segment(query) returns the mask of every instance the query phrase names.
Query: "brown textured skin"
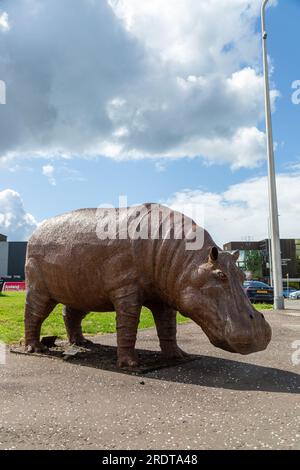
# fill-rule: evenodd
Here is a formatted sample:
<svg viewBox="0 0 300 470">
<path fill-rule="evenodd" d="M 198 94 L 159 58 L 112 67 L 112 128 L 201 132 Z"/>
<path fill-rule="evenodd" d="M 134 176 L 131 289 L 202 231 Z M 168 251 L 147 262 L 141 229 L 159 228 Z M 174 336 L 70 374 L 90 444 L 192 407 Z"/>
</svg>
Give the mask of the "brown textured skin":
<svg viewBox="0 0 300 470">
<path fill-rule="evenodd" d="M 182 357 L 183 353 L 176 343 L 176 310 L 199 324 L 212 343 L 216 346 L 229 351 L 245 354 L 265 349 L 271 338 L 271 330 L 261 313 L 253 308 L 242 288 L 243 274 L 236 265 L 234 256 L 217 248 L 209 234 L 204 230 L 204 246 L 195 252 L 186 250 L 185 240 L 165 239 L 145 239 L 99 240 L 95 229 L 99 227 L 96 209 L 81 209 L 50 219 L 42 224 L 30 238 L 27 250 L 26 269 L 27 293 L 25 311 L 25 344 L 28 351 L 41 351 L 44 347 L 40 342 L 40 330 L 43 322 L 59 302 L 65 306 L 63 313 L 69 342 L 80 345 L 86 342 L 81 329 L 81 322 L 85 315 L 91 311 L 103 312 L 116 310 L 118 357 L 118 366 L 136 366 L 138 361 L 135 351 L 135 343 L 141 308 L 143 305 L 151 309 L 154 317 L 162 353 L 168 357 Z M 158 206 L 164 215 L 174 217 L 174 212 L 163 206 Z M 119 209 L 120 217 L 127 210 Z M 147 205 L 149 213 L 151 206 Z"/>
</svg>

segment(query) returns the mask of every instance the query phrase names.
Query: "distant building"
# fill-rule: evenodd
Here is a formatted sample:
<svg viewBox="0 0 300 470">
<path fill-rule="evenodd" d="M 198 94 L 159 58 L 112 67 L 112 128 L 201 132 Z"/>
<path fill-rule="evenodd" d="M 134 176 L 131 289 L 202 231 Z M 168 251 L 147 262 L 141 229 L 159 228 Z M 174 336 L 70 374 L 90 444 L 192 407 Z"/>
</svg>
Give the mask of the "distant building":
<svg viewBox="0 0 300 470">
<path fill-rule="evenodd" d="M 0 234 L 0 279 L 2 278 L 8 280 L 18 280 L 23 281 L 25 277 L 24 271 L 26 254 L 27 242 L 8 242 L 6 236 Z"/>
<path fill-rule="evenodd" d="M 240 250 L 240 257 L 238 261 L 239 266 L 243 269 L 245 269 L 245 263 L 247 252 L 251 252 L 256 251 L 260 252 L 262 260 L 262 279 L 270 283 L 270 240 L 266 239 L 261 241 L 234 241 L 227 243 L 223 246 L 224 250 L 231 251 Z M 282 272 L 283 278 L 286 282 L 288 276 L 290 282 L 300 283 L 300 239 L 280 239 L 282 263 Z"/>
</svg>

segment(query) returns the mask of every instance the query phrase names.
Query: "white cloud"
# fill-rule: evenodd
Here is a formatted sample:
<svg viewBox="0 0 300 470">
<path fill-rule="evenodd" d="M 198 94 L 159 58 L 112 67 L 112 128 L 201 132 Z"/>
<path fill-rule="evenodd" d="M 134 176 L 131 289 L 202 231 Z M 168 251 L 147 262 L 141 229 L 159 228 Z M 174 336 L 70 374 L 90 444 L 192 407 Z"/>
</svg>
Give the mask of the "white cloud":
<svg viewBox="0 0 300 470">
<path fill-rule="evenodd" d="M 50 184 L 54 186 L 56 185 L 56 180 L 54 175 L 55 171 L 55 169 L 53 165 L 49 164 L 48 165 L 44 165 L 42 168 L 42 171 L 43 175 L 47 177 Z"/>
<path fill-rule="evenodd" d="M 201 190 L 187 190 L 177 193 L 165 203 L 176 210 L 186 210 L 187 216 L 191 207 L 198 215 L 198 223 L 203 224 L 216 242 L 222 246 L 225 242 L 240 240 L 246 237 L 252 237 L 257 240 L 268 238 L 268 193 L 266 176 L 245 181 L 231 186 L 224 193 L 214 193 Z M 282 238 L 300 238 L 300 172 L 293 174 L 280 174 L 277 178 L 277 182 L 280 222 L 280 233 Z"/>
<path fill-rule="evenodd" d="M 4 13 L 0 13 L 0 31 L 1 31 L 5 32 L 10 30 L 10 26 L 7 12 L 2 12 Z"/>
<path fill-rule="evenodd" d="M 300 158 L 298 157 L 295 162 L 293 162 L 287 165 L 287 168 L 292 171 L 300 171 Z"/>
<path fill-rule="evenodd" d="M 258 166 L 261 161 L 265 158 L 265 134 L 260 131 L 257 128 L 253 127 L 251 128 L 241 128 L 233 135 L 231 139 L 225 138 L 206 139 L 199 143 L 202 147 L 206 160 L 210 163 L 226 162 L 234 169 L 242 168 L 243 167 L 254 168 Z"/>
<path fill-rule="evenodd" d="M 241 59 L 251 62 L 257 59 L 257 51 L 258 35 L 254 34 L 253 26 L 254 18 L 258 16 L 260 10 L 261 0 L 254 0 L 250 2 L 245 0 L 174 0 L 170 1 L 154 0 L 108 0 L 118 16 L 123 20 L 127 30 L 145 44 L 146 48 L 154 52 L 165 61 L 187 66 L 191 64 L 207 68 L 211 71 L 211 65 L 222 68 L 226 65 L 230 67 L 238 65 Z M 228 54 L 222 56 L 224 45 Z"/>
<path fill-rule="evenodd" d="M 155 167 L 157 172 L 161 173 L 165 171 L 166 170 L 166 166 L 165 161 L 161 160 L 157 160 L 155 163 Z"/>
<path fill-rule="evenodd" d="M 260 39 L 256 29 L 261 0 L 172 0 L 109 0 L 110 8 L 107 1 L 57 0 L 20 0 L 16 3 L 4 0 L 5 8 L 13 25 L 9 34 L 3 35 L 0 45 L 0 58 L 3 62 L 10 103 L 0 109 L 0 123 L 3 137 L 0 144 L 0 158 L 7 161 L 18 156 L 68 157 L 72 156 L 89 157 L 104 155 L 119 159 L 200 156 L 210 163 L 225 163 L 234 168 L 258 166 L 264 159 L 264 136 L 258 129 L 263 113 L 263 85 L 260 64 L 261 60 Z M 273 90 L 273 103 L 277 95 Z"/>
<path fill-rule="evenodd" d="M 0 191 L 0 233 L 7 235 L 9 240 L 13 240 L 20 241 L 27 240 L 33 231 L 37 227 L 37 223 L 33 216 L 25 210 L 23 201 L 19 193 L 11 189 Z"/>
<path fill-rule="evenodd" d="M 242 167 L 255 168 L 265 159 L 265 135 L 252 124 L 263 117 L 263 80 L 252 68 L 245 68 L 227 78 L 222 75 L 205 77 L 199 76 L 189 76 L 185 79 L 177 77 L 176 82 L 172 83 L 173 91 L 169 91 L 169 95 L 159 95 L 155 98 L 144 99 L 144 103 L 137 112 L 132 102 L 110 103 L 109 110 L 111 121 L 122 128 L 126 123 L 131 122 L 130 131 L 126 137 L 121 136 L 118 142 L 121 147 L 106 148 L 106 154 L 112 157 L 123 159 L 162 156 L 173 158 L 201 156 L 209 163 L 227 163 L 234 169 Z M 162 128 L 162 123 L 167 123 L 169 128 Z M 274 93 L 273 104 L 277 95 Z M 174 102 L 174 96 L 178 97 Z"/>
</svg>

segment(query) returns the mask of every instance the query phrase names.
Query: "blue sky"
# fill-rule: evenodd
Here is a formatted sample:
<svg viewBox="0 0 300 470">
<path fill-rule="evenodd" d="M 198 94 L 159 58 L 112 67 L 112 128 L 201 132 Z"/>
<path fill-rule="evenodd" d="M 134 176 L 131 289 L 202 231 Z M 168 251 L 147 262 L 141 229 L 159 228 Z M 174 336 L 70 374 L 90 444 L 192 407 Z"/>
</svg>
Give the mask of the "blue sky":
<svg viewBox="0 0 300 470">
<path fill-rule="evenodd" d="M 299 0 L 294 0 L 285 2 L 281 1 L 276 8 L 272 9 L 268 12 L 268 24 L 270 32 L 269 45 L 269 53 L 272 58 L 274 68 L 273 79 L 281 94 L 277 104 L 277 110 L 273 117 L 274 123 L 274 139 L 279 143 L 284 142 L 284 146 L 279 146 L 276 153 L 278 170 L 285 170 L 288 164 L 300 158 L 299 128 L 300 118 L 300 107 L 293 104 L 291 100 L 291 83 L 300 78 L 300 57 L 297 51 L 299 43 L 299 30 L 300 4 Z"/>
<path fill-rule="evenodd" d="M 6 144 L 0 150 L 0 231 L 8 233 L 10 239 L 27 238 L 37 222 L 54 215 L 81 207 L 94 207 L 104 203 L 117 204 L 119 195 L 127 195 L 129 204 L 161 201 L 180 209 L 188 202 L 205 204 L 207 227 L 219 243 L 247 236 L 258 238 L 266 235 L 267 199 L 265 182 L 266 168 L 264 145 L 262 141 L 264 131 L 260 48 L 259 36 L 254 36 L 259 30 L 258 1 L 250 14 L 247 0 L 231 0 L 226 3 L 212 1 L 207 21 L 211 21 L 215 36 L 211 39 L 209 29 L 197 29 L 193 17 L 199 15 L 199 23 L 206 13 L 196 1 L 188 0 L 193 13 L 180 25 L 182 2 L 176 0 L 171 19 L 160 7 L 158 0 L 143 9 L 135 0 L 122 0 L 118 8 L 112 0 L 114 28 L 119 28 L 117 37 L 108 35 L 111 51 L 101 50 L 101 34 L 97 49 L 87 57 L 91 42 L 86 29 L 81 42 L 87 41 L 87 47 L 78 44 L 75 32 L 73 45 L 62 37 L 64 28 L 56 27 L 57 42 L 61 39 L 61 50 L 58 54 L 53 37 L 53 26 L 37 0 L 31 0 L 33 28 L 27 32 L 24 19 L 25 10 L 16 12 L 9 2 L 0 0 L 3 42 L 0 48 L 0 78 L 7 83 L 7 104 L 0 106 L 0 131 Z M 300 237 L 299 206 L 295 202 L 299 196 L 300 151 L 299 130 L 300 106 L 292 103 L 292 82 L 300 79 L 299 36 L 300 2 L 296 0 L 279 1 L 266 12 L 269 35 L 269 50 L 272 66 L 272 88 L 277 90 L 276 111 L 273 116 L 277 171 L 280 175 L 278 186 L 283 236 Z M 86 84 L 81 79 L 79 90 L 76 84 L 76 70 L 65 66 L 69 60 L 89 68 L 99 50 L 103 57 L 92 69 Z M 58 2 L 45 2 L 63 21 L 64 7 L 67 16 L 69 0 Z M 85 0 L 78 0 L 85 9 L 84 27 L 96 28 Z M 214 3 L 216 12 L 224 7 L 228 25 L 224 33 L 213 9 Z M 157 36 L 161 35 L 162 53 L 153 35 L 146 28 L 157 20 Z M 169 113 L 162 113 L 150 104 L 156 99 L 165 100 Z M 98 118 L 96 100 L 104 104 L 110 119 Z M 13 96 L 21 83 L 14 76 L 14 71 L 21 71 L 23 95 Z M 56 58 L 61 67 L 61 75 L 52 73 L 50 65 Z M 102 92 L 93 99 L 87 89 L 97 89 L 97 77 Z M 178 92 L 174 84 L 179 77 L 182 90 L 195 85 L 195 90 Z M 253 74 L 232 80 L 233 75 L 246 69 Z M 63 76 L 69 85 L 67 94 L 59 82 Z M 242 45 L 228 43 L 236 33 Z M 133 128 L 133 121 L 142 114 L 144 120 Z M 222 54 L 216 51 L 223 39 L 225 47 Z M 222 87 L 225 79 L 229 89 L 223 96 Z M 21 34 L 33 34 L 23 39 L 25 44 L 20 45 Z M 99 15 L 99 30 L 102 16 L 110 14 L 103 10 Z M 108 72 L 110 76 L 109 82 L 100 82 Z M 238 12 L 241 24 L 237 27 L 235 17 Z M 241 128 L 246 129 L 240 141 L 238 137 Z M 233 86 L 235 95 L 228 98 Z M 197 90 L 202 97 L 198 103 Z M 256 129 L 249 137 L 249 129 Z M 47 38 L 47 30 L 53 39 Z M 258 199 L 255 203 L 247 199 Z"/>
</svg>

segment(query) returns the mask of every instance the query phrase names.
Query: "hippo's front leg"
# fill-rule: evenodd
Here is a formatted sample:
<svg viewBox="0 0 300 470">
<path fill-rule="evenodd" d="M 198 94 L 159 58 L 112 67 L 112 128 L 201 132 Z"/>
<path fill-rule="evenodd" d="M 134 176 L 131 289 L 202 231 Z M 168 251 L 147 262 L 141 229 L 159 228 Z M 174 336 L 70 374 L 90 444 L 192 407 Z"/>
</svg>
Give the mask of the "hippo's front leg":
<svg viewBox="0 0 300 470">
<path fill-rule="evenodd" d="M 180 359 L 184 357 L 188 356 L 188 354 L 181 350 L 178 346 L 176 336 L 177 332 L 177 328 L 176 317 L 177 313 L 175 309 L 167 305 L 158 303 L 150 306 L 155 322 L 158 336 L 162 353 L 163 356 L 169 359 Z"/>
<path fill-rule="evenodd" d="M 118 359 L 117 363 L 118 367 L 138 367 L 138 358 L 135 350 L 135 346 L 138 326 L 140 317 L 141 305 L 136 294 L 132 294 L 130 295 L 121 297 L 113 300 L 114 305 L 116 312 L 117 342 L 117 353 Z"/>
</svg>

